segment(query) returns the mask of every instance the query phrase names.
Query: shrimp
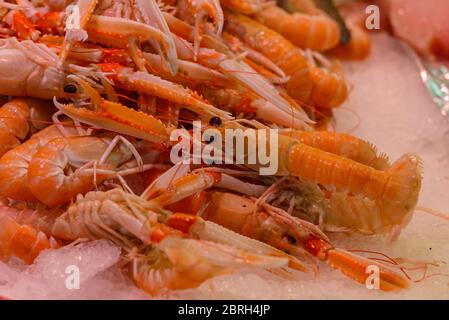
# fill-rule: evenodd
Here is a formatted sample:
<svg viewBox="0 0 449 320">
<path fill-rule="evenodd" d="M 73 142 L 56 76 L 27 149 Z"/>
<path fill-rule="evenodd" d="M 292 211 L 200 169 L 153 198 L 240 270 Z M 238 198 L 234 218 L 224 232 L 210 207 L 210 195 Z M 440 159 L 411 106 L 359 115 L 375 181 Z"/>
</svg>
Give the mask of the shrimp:
<svg viewBox="0 0 449 320">
<path fill-rule="evenodd" d="M 155 142 L 163 142 L 168 140 L 168 133 L 166 128 L 159 120 L 150 115 L 129 108 L 119 103 L 107 100 L 101 97 L 99 93 L 88 83 L 79 77 L 73 75 L 68 78 L 73 80 L 74 89 L 79 93 L 81 92 L 90 98 L 91 103 L 79 108 L 72 103 L 68 104 L 63 104 L 54 99 L 55 106 L 63 113 L 72 119 L 97 127 L 106 129 L 133 137 Z"/>
<path fill-rule="evenodd" d="M 201 114 L 219 115 L 225 118 L 229 116 L 224 112 L 215 108 L 195 92 L 176 83 L 171 81 L 182 82 L 181 78 L 186 78 L 185 82 L 191 84 L 191 81 L 211 81 L 218 83 L 228 84 L 229 80 L 223 75 L 216 71 L 188 61 L 180 61 L 178 68 L 182 68 L 175 78 L 169 70 L 160 64 L 160 57 L 154 54 L 140 52 L 142 61 L 156 75 L 148 74 L 145 67 L 140 71 L 135 71 L 116 62 L 106 62 L 97 64 L 97 67 L 104 71 L 104 77 L 111 72 L 117 73 L 110 79 L 116 84 L 125 88 L 137 91 L 142 94 L 150 94 L 174 102 Z M 108 103 L 104 100 L 105 105 L 102 124 L 97 113 L 97 117 L 91 117 L 86 123 L 99 126 L 107 122 L 114 122 L 115 130 L 125 130 L 118 128 L 123 126 L 132 119 L 136 119 L 135 127 L 133 133 L 128 130 L 119 132 L 131 135 L 137 134 L 140 138 L 158 140 L 164 139 L 165 131 L 159 121 L 147 115 L 137 113 L 124 107 L 114 104 L 115 108 L 107 108 Z M 88 94 L 92 101 L 103 101 L 99 95 L 92 87 L 92 82 L 89 77 L 95 78 L 99 74 L 103 73 L 92 69 L 82 70 L 87 74 L 71 75 L 66 78 L 69 85 L 77 82 L 82 92 L 75 92 L 75 94 Z M 93 61 L 98 62 L 108 60 L 109 50 L 99 48 L 89 50 L 85 53 L 80 52 L 76 58 L 84 62 Z M 122 50 L 117 50 L 113 53 L 118 60 L 125 62 L 131 60 L 131 56 Z M 76 117 L 81 117 L 82 111 L 88 111 L 84 109 L 76 111 Z M 57 107 L 67 110 L 68 108 L 56 102 Z M 120 114 L 129 115 L 126 117 L 120 116 Z M 110 118 L 106 119 L 113 110 Z M 148 132 L 136 132 L 146 130 Z M 133 43 L 130 47 L 135 48 Z M 106 88 L 101 88 L 106 92 Z M 87 113 L 84 118 L 88 117 Z"/>
<path fill-rule="evenodd" d="M 272 103 L 261 98 L 250 91 L 243 87 L 231 88 L 217 88 L 213 86 L 209 87 L 204 84 L 199 90 L 207 99 L 216 105 L 232 111 L 236 114 L 254 115 L 256 119 L 262 119 L 269 122 L 288 127 L 299 128 L 304 128 L 304 125 L 302 121 L 288 112 L 276 108 Z"/>
<path fill-rule="evenodd" d="M 405 155 L 394 164 L 388 170 L 380 171 L 365 165 L 300 144 L 297 144 L 285 150 L 286 154 L 281 151 L 280 156 L 286 160 L 284 170 L 292 175 L 327 186 L 334 187 L 338 190 L 346 190 L 367 200 L 374 202 L 377 209 L 372 214 L 354 217 L 354 220 L 363 220 L 376 221 L 375 226 L 372 231 L 378 233 L 394 232 L 393 227 L 403 228 L 409 221 L 418 200 L 421 183 L 421 162 L 418 156 L 409 154 Z"/>
<path fill-rule="evenodd" d="M 307 128 L 311 121 L 308 116 L 297 103 L 294 103 L 284 95 L 264 77 L 259 74 L 244 61 L 237 61 L 237 58 L 229 48 L 224 44 L 211 37 L 203 36 L 203 42 L 207 43 L 207 47 L 200 48 L 198 55 L 198 62 L 210 68 L 217 69 L 230 78 L 242 86 L 247 88 L 260 97 L 266 100 L 270 106 L 274 106 L 276 109 L 271 111 L 277 116 L 274 118 L 284 118 L 285 114 L 289 115 L 292 120 L 292 124 L 296 129 Z M 170 15 L 166 15 L 167 21 L 173 32 L 189 40 L 191 39 L 192 28 L 187 24 L 180 20 L 175 18 Z M 189 42 L 179 37 L 175 37 L 175 40 L 179 57 L 186 60 L 193 61 L 193 48 Z M 264 107 L 266 104 L 258 104 Z"/>
<path fill-rule="evenodd" d="M 106 72 L 113 71 L 115 74 L 112 80 L 118 85 L 128 89 L 147 94 L 151 94 L 155 96 L 184 106 L 194 112 L 204 116 L 220 116 L 228 119 L 232 118 L 229 114 L 211 105 L 206 101 L 197 93 L 176 83 L 165 80 L 155 75 L 149 74 L 144 66 L 143 71 L 134 71 L 132 68 L 124 67 L 118 64 L 101 64 L 100 67 Z M 142 62 L 145 63 L 152 58 L 148 55 L 143 55 Z M 77 80 L 74 76 L 73 79 L 86 88 L 88 84 Z M 140 59 L 136 57 L 134 59 Z"/>
<path fill-rule="evenodd" d="M 164 63 L 169 67 L 172 74 L 176 74 L 177 70 L 177 59 L 173 41 L 170 34 L 167 26 L 157 5 L 152 1 L 139 1 L 133 2 L 133 7 L 128 7 L 128 13 L 135 9 L 139 14 L 138 21 L 130 20 L 131 15 L 117 16 L 95 15 L 94 11 L 98 4 L 99 0 L 77 0 L 76 5 L 80 14 L 79 27 L 66 30 L 62 49 L 59 55 L 61 62 L 64 62 L 77 42 L 87 40 L 117 47 L 126 47 L 128 42 L 128 38 L 139 38 L 140 41 L 150 40 L 162 57 Z M 51 13 L 52 15 L 43 17 L 40 24 L 42 29 L 51 30 L 60 30 L 63 21 L 58 14 Z"/>
<path fill-rule="evenodd" d="M 50 141 L 63 136 L 64 132 L 68 135 L 79 135 L 69 121 L 60 125 L 54 124 L 42 130 L 35 134 L 27 141 L 4 154 L 0 159 L 0 195 L 12 199 L 20 201 L 37 201 L 37 200 L 29 188 L 28 181 L 28 169 L 29 163 L 38 149 Z M 63 132 L 61 129 L 61 125 L 65 127 Z"/>
<path fill-rule="evenodd" d="M 185 207 L 189 203 L 189 198 L 195 197 L 200 203 L 191 207 L 197 210 L 191 213 L 195 216 L 181 216 L 177 214 L 169 217 L 166 224 L 186 233 L 198 232 L 201 226 L 209 237 L 212 232 L 215 237 L 224 238 L 220 236 L 220 229 L 213 224 L 209 226 L 205 226 L 201 219 L 210 221 L 248 237 L 262 242 L 298 257 L 307 258 L 311 255 L 328 262 L 332 266 L 360 283 L 365 283 L 367 277 L 365 270 L 371 261 L 332 246 L 329 240 L 316 226 L 303 220 L 291 216 L 281 209 L 270 206 L 263 201 L 256 200 L 230 193 L 207 191 L 205 196 L 196 197 L 200 193 L 213 187 L 224 187 L 218 184 L 223 177 L 219 172 L 201 171 L 194 174 L 184 176 L 173 181 L 167 191 L 157 197 L 153 197 L 148 201 L 170 210 Z M 408 287 L 407 279 L 384 266 L 377 264 L 381 270 L 381 289 L 389 291 Z M 304 271 L 304 266 L 291 259 L 290 264 L 295 265 L 298 270 Z"/>
<path fill-rule="evenodd" d="M 304 126 L 304 123 L 308 118 L 298 105 L 289 102 L 278 94 L 275 88 L 246 64 L 237 62 L 227 58 L 224 54 L 207 50 L 201 49 L 199 53 L 198 60 L 206 65 L 211 65 L 218 68 L 223 73 L 225 78 L 221 82 L 225 81 L 224 86 L 236 86 L 230 81 L 232 77 L 255 93 L 263 96 L 273 105 L 279 108 L 278 113 L 287 113 L 290 118 L 295 117 L 294 125 Z M 206 106 L 200 101 L 201 97 L 184 89 L 187 93 L 181 91 L 183 88 L 179 86 L 176 90 L 179 92 L 176 100 L 173 91 L 176 87 L 166 82 L 164 88 L 168 95 L 164 95 L 164 91 L 158 90 L 155 95 L 162 97 L 183 105 L 192 105 L 191 111 L 202 114 L 208 113 L 214 116 L 220 116 L 220 113 L 225 115 L 229 120 L 229 115 L 226 115 L 224 111 L 218 109 L 211 106 Z M 141 85 L 146 85 L 148 90 L 156 85 L 157 81 L 153 81 L 149 87 L 149 76 L 145 75 L 148 80 L 139 84 L 138 82 L 131 84 L 131 88 L 141 90 Z M 149 62 L 150 55 L 144 53 L 145 61 Z M 219 85 L 220 81 L 213 84 Z M 222 60 L 219 62 L 211 60 Z M 209 69 L 209 74 L 213 71 Z M 143 73 L 139 73 L 139 78 L 142 74 Z M 190 98 L 185 97 L 190 95 Z M 295 108 L 295 110 L 290 109 Z"/>
<path fill-rule="evenodd" d="M 28 166 L 28 186 L 33 195 L 41 202 L 49 206 L 55 206 L 64 204 L 80 193 L 85 193 L 94 188 L 96 183 L 101 182 L 114 175 L 111 171 L 132 158 L 134 149 L 128 141 L 126 147 L 118 143 L 126 140 L 106 137 L 84 136 L 86 137 L 77 137 L 57 138 L 40 147 L 33 156 Z M 87 166 L 94 166 L 90 171 Z M 54 190 L 52 193 L 47 190 Z"/>
<path fill-rule="evenodd" d="M 97 63 L 96 67 L 102 69 L 106 74 L 116 70 L 124 71 L 121 78 L 111 76 L 111 80 L 120 80 L 125 81 L 126 71 L 133 72 L 131 68 L 126 67 L 134 60 L 140 60 L 139 64 L 143 66 L 141 71 L 146 72 L 147 68 L 154 76 L 158 76 L 167 81 L 159 81 L 165 84 L 164 90 L 154 90 L 151 92 L 164 98 L 164 97 L 173 101 L 177 94 L 170 96 L 164 93 L 175 86 L 169 87 L 169 82 L 181 84 L 191 88 L 202 83 L 209 83 L 226 86 L 231 84 L 230 79 L 218 71 L 204 66 L 196 62 L 178 59 L 178 73 L 174 76 L 171 72 L 165 65 L 161 64 L 160 56 L 156 54 L 147 52 L 142 52 L 138 47 L 136 43 L 132 42 L 129 46 L 129 50 L 121 49 L 106 49 L 99 46 L 90 45 L 87 47 L 76 46 L 69 55 L 69 57 L 82 63 Z M 61 39 L 57 37 L 46 37 L 45 41 L 48 45 L 56 48 L 60 47 Z M 195 93 L 183 88 L 186 92 L 182 95 L 190 95 L 191 100 L 200 98 L 195 96 Z M 92 68 L 85 71 L 93 77 L 100 73 Z M 190 106 L 193 102 L 188 101 Z M 181 92 L 181 88 L 176 91 Z M 127 52 L 132 50 L 132 53 Z"/>
<path fill-rule="evenodd" d="M 226 15 L 225 30 L 239 38 L 250 47 L 260 52 L 276 64 L 281 69 L 282 69 L 290 79 L 283 85 L 291 97 L 302 102 L 307 102 L 312 92 L 312 84 L 310 70 L 307 61 L 296 47 L 281 35 L 259 23 L 244 16 L 227 12 Z"/>
<path fill-rule="evenodd" d="M 183 239 L 176 237 L 167 237 L 160 243 L 157 257 L 145 254 L 145 258 L 149 258 L 135 264 L 132 275 L 136 285 L 153 296 L 161 291 L 194 288 L 198 286 L 205 281 L 214 277 L 233 273 L 242 268 L 275 269 L 286 266 L 286 259 L 270 257 L 252 253 L 229 246 L 205 240 Z"/>
<path fill-rule="evenodd" d="M 317 9 L 316 14 L 308 14 L 296 12 L 290 14 L 274 4 L 272 5 L 266 5 L 254 16 L 258 21 L 268 27 L 280 33 L 295 45 L 303 49 L 310 49 L 316 51 L 325 51 L 334 47 L 340 42 L 340 30 L 338 24 L 331 18 L 324 13 Z"/>
<path fill-rule="evenodd" d="M 324 216 L 324 224 L 340 227 L 347 230 L 356 231 L 366 234 L 374 234 L 389 233 L 390 242 L 398 238 L 402 229 L 411 221 L 416 204 L 421 184 L 421 159 L 415 155 L 407 154 L 402 157 L 386 170 L 386 175 L 390 180 L 385 186 L 383 199 L 372 199 L 372 197 L 364 197 L 357 193 L 353 194 L 341 191 L 331 192 L 329 198 L 330 212 Z"/>
<path fill-rule="evenodd" d="M 177 73 L 177 58 L 173 40 L 166 24 L 158 7 L 153 0 L 149 1 L 136 1 L 133 5 L 133 9 L 140 14 L 134 21 L 125 16 L 110 16 L 93 14 L 99 0 L 78 0 L 76 5 L 79 6 L 80 16 L 80 27 L 66 31 L 59 57 L 59 62 L 64 62 L 78 41 L 82 41 L 89 40 L 89 42 L 99 43 L 103 45 L 121 48 L 126 48 L 130 39 L 137 39 L 141 42 L 150 41 L 161 56 L 164 63 L 170 70 L 173 75 Z M 42 30 L 58 30 L 64 29 L 63 20 L 64 13 L 54 13 L 52 12 L 42 18 L 38 24 Z"/>
<path fill-rule="evenodd" d="M 0 260 L 7 261 L 13 256 L 18 258 L 27 264 L 31 264 L 42 251 L 48 249 L 54 249 L 59 247 L 59 243 L 52 237 L 48 237 L 42 232 L 30 226 L 21 224 L 16 221 L 15 216 L 20 213 L 20 210 L 9 207 L 0 206 Z"/>
<path fill-rule="evenodd" d="M 301 266 L 300 262 L 288 255 L 263 243 L 245 237 L 194 216 L 177 213 L 171 214 L 161 210 L 157 203 L 126 193 L 118 188 L 105 192 L 91 192 L 83 196 L 79 195 L 74 203 L 60 216 L 55 221 L 51 233 L 63 239 L 73 240 L 81 237 L 91 239 L 105 238 L 115 242 L 129 252 L 137 246 L 139 258 L 134 259 L 132 275 L 136 284 L 150 294 L 156 294 L 163 289 L 179 289 L 195 287 L 210 278 L 232 272 L 243 266 L 265 268 L 277 268 L 287 266 L 290 260 Z"/>
<path fill-rule="evenodd" d="M 404 155 L 391 166 L 385 170 L 378 170 L 374 168 L 339 155 L 334 154 L 306 145 L 295 139 L 284 135 L 279 135 L 277 152 L 278 164 L 276 175 L 281 176 L 294 176 L 310 182 L 318 183 L 325 187 L 338 191 L 347 192 L 364 198 L 375 203 L 377 209 L 376 214 L 368 217 L 354 217 L 354 219 L 370 219 L 378 225 L 372 232 L 385 233 L 393 231 L 395 227 L 402 228 L 408 223 L 418 200 L 421 186 L 421 160 L 417 155 L 411 154 Z M 260 165 L 245 164 L 248 168 L 259 169 Z M 252 148 L 245 141 L 245 151 L 249 152 Z M 236 126 L 228 123 L 223 125 L 222 129 Z"/>
</svg>

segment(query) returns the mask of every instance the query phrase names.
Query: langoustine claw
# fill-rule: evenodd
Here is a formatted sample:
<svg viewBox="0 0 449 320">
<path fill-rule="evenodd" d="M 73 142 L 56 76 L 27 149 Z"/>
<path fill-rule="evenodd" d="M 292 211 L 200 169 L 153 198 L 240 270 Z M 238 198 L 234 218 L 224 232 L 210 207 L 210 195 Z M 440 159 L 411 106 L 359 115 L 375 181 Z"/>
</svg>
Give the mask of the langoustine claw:
<svg viewBox="0 0 449 320">
<path fill-rule="evenodd" d="M 220 173 L 204 170 L 179 178 L 172 182 L 168 190 L 161 195 L 152 198 L 148 200 L 173 211 L 179 208 L 187 207 L 189 200 L 195 197 L 197 204 L 190 203 L 190 208 L 197 208 L 193 215 L 173 215 L 168 218 L 167 224 L 185 232 L 201 235 L 208 238 L 219 238 L 224 239 L 219 228 L 213 224 L 205 224 L 197 215 L 204 219 L 215 223 L 250 238 L 258 240 L 292 255 L 312 263 L 309 256 L 315 257 L 326 262 L 357 282 L 364 283 L 367 279 L 366 268 L 371 265 L 375 265 L 380 268 L 380 288 L 387 291 L 402 289 L 408 287 L 408 279 L 386 266 L 334 247 L 326 235 L 313 224 L 292 216 L 281 209 L 272 206 L 262 201 L 227 192 L 209 191 L 213 186 L 217 186 L 222 177 Z M 291 258 L 288 266 L 302 271 L 306 271 L 305 265 Z M 204 196 L 196 197 L 198 193 L 207 192 Z M 241 246 L 246 242 L 242 241 Z"/>
<path fill-rule="evenodd" d="M 137 285 L 150 294 L 155 294 L 168 289 L 182 289 L 195 287 L 208 279 L 219 275 L 228 274 L 243 266 L 258 268 L 279 268 L 286 267 L 289 261 L 295 259 L 282 252 L 257 241 L 243 237 L 219 226 L 210 228 L 210 223 L 191 216 L 164 211 L 158 204 L 124 192 L 118 189 L 114 189 L 107 192 L 90 192 L 85 197 L 79 196 L 74 204 L 69 207 L 67 211 L 55 220 L 51 233 L 63 239 L 72 240 L 82 237 L 90 239 L 103 238 L 110 239 L 132 254 L 132 248 L 137 248 L 138 254 L 132 259 L 131 273 Z M 216 230 L 222 232 L 217 235 Z"/>
</svg>

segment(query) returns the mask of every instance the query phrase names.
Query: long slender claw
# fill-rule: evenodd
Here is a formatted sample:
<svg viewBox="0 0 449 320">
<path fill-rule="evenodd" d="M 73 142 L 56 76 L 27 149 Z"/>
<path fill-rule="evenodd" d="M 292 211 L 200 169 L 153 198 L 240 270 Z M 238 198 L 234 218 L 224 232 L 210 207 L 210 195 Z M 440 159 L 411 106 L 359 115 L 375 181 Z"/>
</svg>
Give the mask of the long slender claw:
<svg viewBox="0 0 449 320">
<path fill-rule="evenodd" d="M 168 221 L 165 221 L 167 225 L 184 233 L 192 235 L 201 239 L 221 243 L 242 250 L 258 254 L 280 258 L 287 259 L 287 265 L 291 268 L 301 271 L 306 272 L 308 271 L 307 267 L 300 261 L 296 258 L 262 242 L 243 236 L 210 221 L 207 221 L 197 216 L 187 214 L 177 213 L 169 217 Z"/>
<path fill-rule="evenodd" d="M 147 24 L 152 23 L 156 25 L 167 37 L 167 49 L 166 60 L 164 60 L 171 71 L 172 75 L 176 74 L 178 70 L 178 62 L 176 48 L 174 40 L 169 28 L 157 3 L 153 0 L 137 0 L 136 3 L 143 16 L 145 21 Z"/>
<path fill-rule="evenodd" d="M 344 274 L 350 278 L 353 279 L 362 284 L 366 284 L 371 272 L 375 272 L 375 268 L 369 269 L 370 266 L 374 266 L 378 268 L 379 272 L 379 289 L 386 291 L 395 291 L 409 287 L 409 282 L 406 277 L 387 267 L 381 264 L 341 249 L 331 249 L 326 252 L 327 257 L 327 261 L 332 267 L 340 270 Z M 377 275 L 373 274 L 374 278 Z"/>
<path fill-rule="evenodd" d="M 117 47 L 125 48 L 128 44 L 128 39 L 134 36 L 139 37 L 140 41 L 153 40 L 164 49 L 161 53 L 167 56 L 163 57 L 168 61 L 174 60 L 172 49 L 172 39 L 170 33 L 170 37 L 158 29 L 150 25 L 122 18 L 103 16 L 93 15 L 87 28 L 90 40 L 96 42 Z M 172 61 L 170 64 L 172 71 L 174 67 Z"/>
<path fill-rule="evenodd" d="M 294 119 L 302 122 L 304 128 L 313 122 L 304 111 L 298 106 L 294 106 L 281 96 L 277 90 L 267 80 L 262 77 L 254 70 L 245 63 L 227 59 L 221 62 L 220 66 L 224 73 L 228 75 L 247 86 L 251 90 L 265 99 L 278 109 L 289 115 Z"/>
<path fill-rule="evenodd" d="M 215 29 L 217 35 L 221 35 L 224 25 L 224 15 L 223 10 L 221 6 L 221 4 L 219 0 L 214 0 L 212 1 L 216 11 L 216 16 L 215 20 L 216 20 L 215 27 L 216 31 Z"/>
<path fill-rule="evenodd" d="M 146 190 L 142 193 L 140 197 L 144 199 L 151 199 L 154 194 L 158 193 L 163 190 L 167 190 L 173 182 L 186 175 L 187 175 L 190 170 L 190 165 L 179 162 L 159 176 L 159 177 L 150 184 Z"/>
<path fill-rule="evenodd" d="M 188 239 L 176 237 L 165 237 L 157 247 L 166 253 L 172 263 L 182 270 L 191 270 L 196 267 L 200 263 L 205 262 L 212 266 L 226 268 L 221 272 L 229 273 L 229 268 L 233 269 L 242 267 L 242 265 L 266 268 L 277 268 L 286 266 L 288 262 L 287 258 L 252 253 L 233 247 L 218 243 L 205 240 Z"/>
<path fill-rule="evenodd" d="M 320 260 L 325 261 L 332 267 L 339 270 L 348 277 L 364 285 L 373 285 L 372 289 L 380 289 L 386 291 L 394 291 L 407 288 L 410 285 L 408 279 L 394 270 L 380 263 L 360 256 L 341 249 L 335 248 L 326 240 L 312 236 L 305 242 L 305 249 Z M 376 284 L 380 285 L 376 288 Z"/>
<path fill-rule="evenodd" d="M 60 60 L 62 64 L 65 61 L 76 41 L 85 41 L 87 38 L 86 26 L 90 23 L 89 22 L 98 3 L 98 0 L 78 0 L 73 6 L 67 8 L 72 8 L 72 11 L 68 19 L 79 19 L 79 21 L 70 21 L 74 24 L 69 29 L 66 25 L 66 33 L 62 47 L 60 55 Z"/>
<path fill-rule="evenodd" d="M 161 206 L 165 206 L 169 204 L 172 204 L 189 196 L 207 189 L 213 186 L 216 182 L 220 180 L 221 175 L 216 173 L 200 172 L 199 174 L 187 175 L 176 180 L 172 182 L 168 189 L 161 195 L 151 200 L 157 203 Z"/>
<path fill-rule="evenodd" d="M 61 104 L 54 98 L 54 104 L 59 110 L 71 118 L 98 128 L 101 128 L 142 139 L 154 142 L 163 142 L 168 141 L 169 137 L 167 130 L 163 124 L 157 119 L 152 116 L 129 108 L 118 103 L 108 101 L 100 97 L 98 93 L 85 81 L 75 76 L 69 77 L 78 83 L 81 87 L 84 93 L 89 95 L 91 99 L 90 107 L 77 107 L 73 104 Z"/>
<path fill-rule="evenodd" d="M 228 112 L 221 110 L 213 106 L 203 99 L 201 96 L 187 88 L 185 88 L 175 83 L 170 82 L 153 75 L 143 72 L 133 72 L 129 74 L 121 73 L 120 72 L 118 77 L 121 82 L 130 89 L 149 94 L 174 102 L 192 111 L 201 115 L 218 116 L 225 120 L 229 120 L 233 118 Z"/>
<path fill-rule="evenodd" d="M 160 56 L 155 54 L 144 52 L 143 56 L 150 70 L 157 70 L 157 73 L 166 80 L 173 81 L 183 84 L 188 84 L 193 82 L 204 83 L 210 83 L 219 86 L 225 87 L 230 85 L 230 79 L 221 73 L 213 69 L 204 66 L 200 64 L 185 60 L 179 60 L 179 73 L 175 76 L 167 76 L 168 71 L 160 68 Z"/>
</svg>

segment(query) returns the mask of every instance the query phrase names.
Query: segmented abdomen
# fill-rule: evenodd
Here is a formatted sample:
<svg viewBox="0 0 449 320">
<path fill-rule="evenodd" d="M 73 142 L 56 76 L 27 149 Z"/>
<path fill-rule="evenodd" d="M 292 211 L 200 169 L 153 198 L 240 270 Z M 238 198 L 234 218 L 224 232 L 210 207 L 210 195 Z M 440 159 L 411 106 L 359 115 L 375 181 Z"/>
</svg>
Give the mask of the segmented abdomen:
<svg viewBox="0 0 449 320">
<path fill-rule="evenodd" d="M 29 127 L 28 120 L 30 117 L 29 107 L 26 103 L 19 100 L 13 100 L 3 105 L 0 109 L 0 157 L 8 151 L 19 145 L 21 141 L 25 139 L 29 131 Z"/>
<path fill-rule="evenodd" d="M 323 108 L 333 108 L 338 106 L 343 103 L 346 99 L 348 94 L 348 89 L 347 84 L 345 80 L 342 75 L 336 72 L 331 72 L 322 68 L 315 67 L 311 69 L 311 77 L 313 85 L 311 100 L 317 106 Z"/>
<path fill-rule="evenodd" d="M 294 130 L 288 130 L 283 134 L 298 140 L 303 143 L 312 147 L 331 153 L 348 158 L 379 170 L 384 170 L 389 166 L 388 157 L 384 154 L 378 154 L 376 147 L 372 144 L 368 142 L 344 133 L 324 132 L 314 132 Z"/>
<path fill-rule="evenodd" d="M 347 24 L 351 32 L 351 39 L 349 43 L 345 45 L 340 45 L 336 47 L 329 51 L 329 53 L 337 58 L 341 59 L 356 60 L 362 60 L 366 58 L 370 55 L 371 51 L 371 41 L 370 37 L 367 32 L 357 25 L 351 24 Z"/>
<path fill-rule="evenodd" d="M 336 46 L 340 39 L 340 30 L 338 24 L 330 18 L 323 14 L 314 14 L 314 15 L 299 13 L 290 14 L 281 8 L 274 6 L 267 6 L 258 12 L 256 16 L 258 21 L 280 33 L 297 46 L 304 49 L 310 49 L 316 51 L 324 51 Z"/>
</svg>

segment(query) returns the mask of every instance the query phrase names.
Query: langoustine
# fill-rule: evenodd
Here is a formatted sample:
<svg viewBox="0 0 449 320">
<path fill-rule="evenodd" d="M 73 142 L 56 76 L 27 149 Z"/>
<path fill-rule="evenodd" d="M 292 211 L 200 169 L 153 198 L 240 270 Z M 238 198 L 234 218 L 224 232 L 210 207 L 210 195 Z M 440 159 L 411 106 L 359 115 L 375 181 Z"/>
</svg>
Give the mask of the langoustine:
<svg viewBox="0 0 449 320">
<path fill-rule="evenodd" d="M 211 223 L 203 221 L 195 229 L 195 237 L 192 237 L 192 231 L 185 228 L 185 216 L 178 213 L 171 214 L 152 202 L 116 189 L 105 192 L 92 192 L 78 197 L 76 203 L 70 206 L 64 214 L 54 220 L 51 233 L 63 239 L 74 240 L 81 237 L 91 239 L 106 238 L 115 242 L 129 252 L 136 248 L 135 258 L 131 258 L 130 271 L 137 285 L 150 294 L 156 294 L 162 291 L 196 287 L 208 278 L 229 273 L 238 268 L 245 266 L 257 268 L 279 268 L 290 264 L 302 269 L 301 263 L 284 253 L 261 243 L 238 235 Z M 216 234 L 217 229 L 221 231 L 221 236 Z"/>
<path fill-rule="evenodd" d="M 306 102 L 320 108 L 334 108 L 347 98 L 347 85 L 341 72 L 323 56 L 306 49 L 326 50 L 336 46 L 339 38 L 335 23 L 315 8 L 301 7 L 302 13 L 289 14 L 278 7 L 255 1 L 222 1 L 224 16 L 219 1 L 170 1 L 159 7 L 155 1 L 79 1 L 81 12 L 80 37 L 64 30 L 65 6 L 44 14 L 44 18 L 28 17 L 16 6 L 17 22 L 0 43 L 1 95 L 30 96 L 50 99 L 70 123 L 58 121 L 26 140 L 28 134 L 20 134 L 20 138 L 0 160 L 0 192 L 10 210 L 25 205 L 36 209 L 26 218 L 5 214 L 1 221 L 12 228 L 0 245 L 5 259 L 14 254 L 30 263 L 41 250 L 85 238 L 91 239 L 106 238 L 121 246 L 136 284 L 151 294 L 197 286 L 207 279 L 248 267 L 281 270 L 307 270 L 312 256 L 327 262 L 358 282 L 366 280 L 363 267 L 372 262 L 334 247 L 323 232 L 328 227 L 397 235 L 410 219 L 419 195 L 421 172 L 419 156 L 406 155 L 392 165 L 368 143 L 351 136 L 313 131 L 312 112 L 302 110 Z M 193 120 L 220 130 L 238 124 L 243 133 L 249 128 L 281 128 L 278 151 L 279 169 L 269 177 L 260 177 L 253 171 L 262 165 L 248 165 L 242 173 L 229 166 L 221 168 L 225 174 L 202 162 L 194 175 L 168 161 L 168 154 L 174 143 L 169 138 L 174 129 L 193 126 Z M 316 201 L 324 204 L 324 216 L 306 221 L 309 216 L 294 217 L 296 202 L 276 182 L 286 178 L 308 186 L 319 194 Z M 314 37 L 313 28 L 306 28 L 306 43 L 289 27 L 274 30 L 272 15 L 277 19 L 280 14 L 289 22 L 299 19 L 318 26 L 320 37 Z M 148 187 L 140 197 L 133 194 L 129 174 L 142 175 L 157 166 L 163 177 L 149 186 L 141 181 L 140 189 Z M 381 270 L 381 289 L 388 290 L 405 288 L 409 283 L 401 276 L 378 263 Z M 290 204 L 269 202 L 265 192 L 278 195 Z M 13 83 L 5 75 L 12 69 L 18 74 Z M 226 204 L 235 203 L 232 220 Z M 21 234 L 31 235 L 26 245 L 21 243 Z M 24 125 L 28 117 L 13 118 Z M 232 193 L 218 192 L 215 188 L 226 189 Z"/>
<path fill-rule="evenodd" d="M 326 261 L 332 266 L 351 278 L 363 284 L 366 279 L 366 267 L 373 262 L 340 249 L 334 248 L 327 237 L 314 225 L 301 219 L 291 216 L 286 212 L 257 199 L 220 191 L 213 191 L 214 186 L 226 187 L 223 183 L 219 185 L 222 175 L 218 172 L 201 169 L 192 174 L 180 178 L 172 182 L 167 192 L 155 197 L 151 197 L 150 202 L 155 202 L 175 212 L 184 208 L 192 208 L 190 214 L 198 215 L 248 237 L 262 241 L 279 249 L 310 262 L 310 256 Z M 408 280 L 401 275 L 386 267 L 379 265 L 381 269 L 381 281 L 380 288 L 387 291 L 400 289 L 408 287 Z M 195 230 L 202 220 L 195 216 L 187 217 L 178 224 L 189 230 Z M 217 229 L 216 234 L 220 234 Z"/>
</svg>

